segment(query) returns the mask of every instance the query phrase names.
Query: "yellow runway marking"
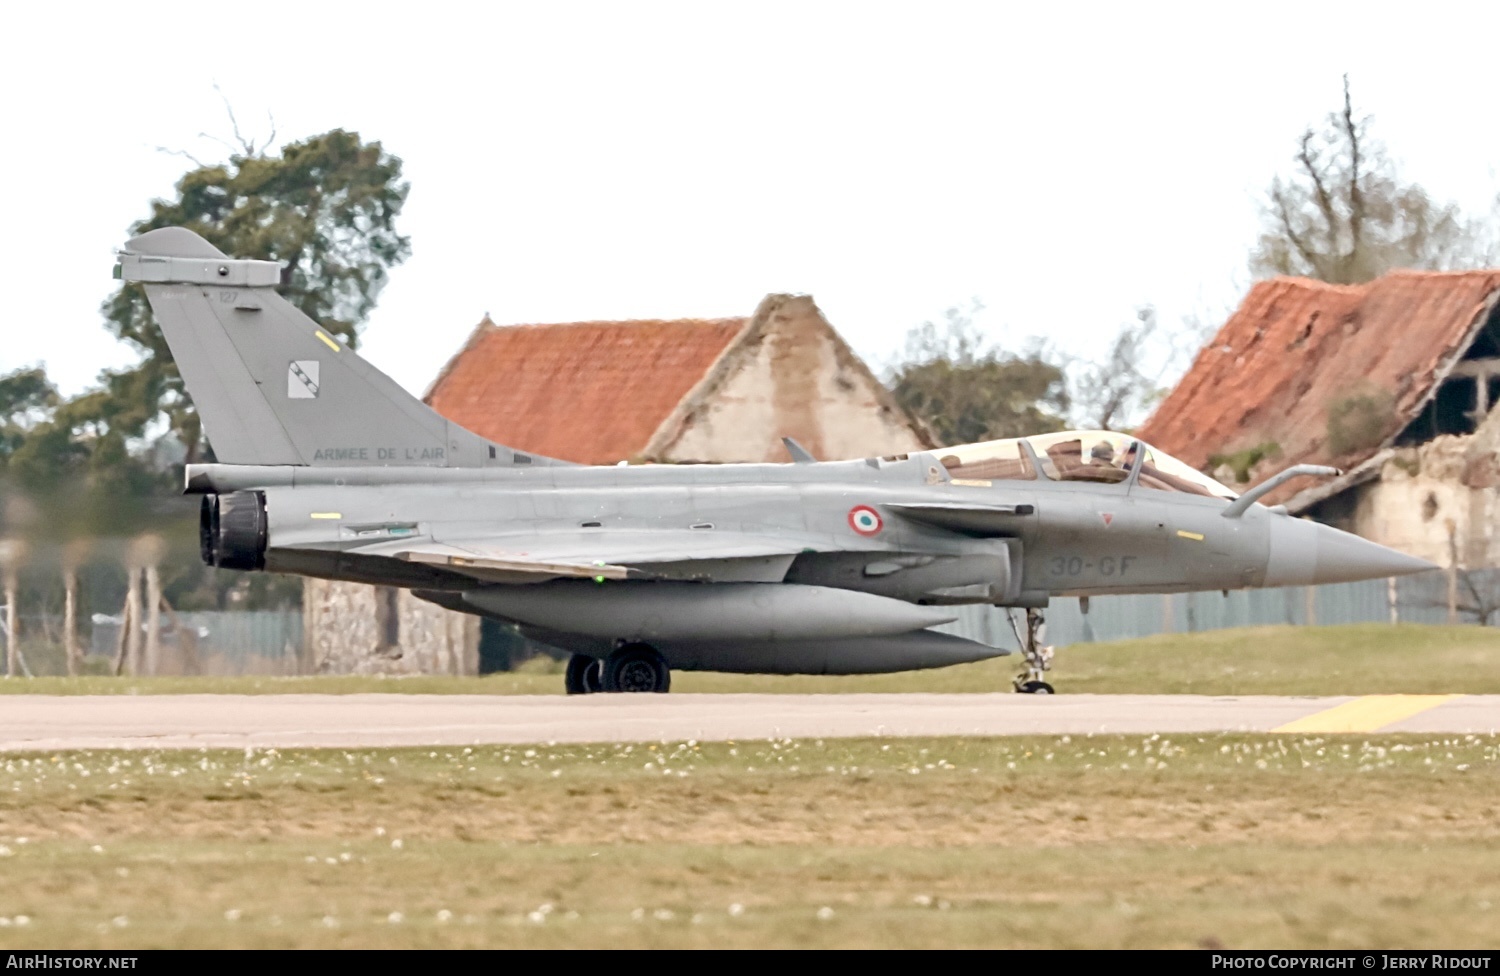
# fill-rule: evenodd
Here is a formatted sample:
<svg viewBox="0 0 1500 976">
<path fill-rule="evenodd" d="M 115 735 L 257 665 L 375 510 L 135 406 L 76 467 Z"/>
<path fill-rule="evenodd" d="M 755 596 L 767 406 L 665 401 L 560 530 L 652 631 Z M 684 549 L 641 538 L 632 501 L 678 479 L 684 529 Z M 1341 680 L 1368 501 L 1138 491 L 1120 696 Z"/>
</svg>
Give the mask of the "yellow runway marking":
<svg viewBox="0 0 1500 976">
<path fill-rule="evenodd" d="M 1302 718 L 1274 729 L 1277 733 L 1350 733 L 1373 732 L 1461 697 L 1463 695 L 1376 695 L 1362 697 Z"/>
</svg>

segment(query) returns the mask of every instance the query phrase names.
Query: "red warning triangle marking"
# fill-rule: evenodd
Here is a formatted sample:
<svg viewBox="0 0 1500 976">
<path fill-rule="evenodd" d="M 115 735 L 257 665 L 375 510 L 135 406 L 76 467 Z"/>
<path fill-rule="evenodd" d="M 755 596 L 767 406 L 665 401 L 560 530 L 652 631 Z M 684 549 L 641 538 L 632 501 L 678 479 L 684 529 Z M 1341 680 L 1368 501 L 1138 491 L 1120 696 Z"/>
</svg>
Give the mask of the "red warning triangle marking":
<svg viewBox="0 0 1500 976">
<path fill-rule="evenodd" d="M 1105 527 L 1109 527 L 1112 523 L 1114 517 L 1114 513 L 1099 513 Z"/>
</svg>

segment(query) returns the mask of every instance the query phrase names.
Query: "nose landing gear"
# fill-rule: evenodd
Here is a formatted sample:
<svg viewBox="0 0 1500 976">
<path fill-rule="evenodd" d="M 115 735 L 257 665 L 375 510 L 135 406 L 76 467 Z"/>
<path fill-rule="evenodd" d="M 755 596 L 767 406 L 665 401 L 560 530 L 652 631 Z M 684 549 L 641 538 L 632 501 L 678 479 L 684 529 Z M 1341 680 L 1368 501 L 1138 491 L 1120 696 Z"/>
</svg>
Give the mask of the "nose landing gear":
<svg viewBox="0 0 1500 976">
<path fill-rule="evenodd" d="M 1025 612 L 1025 631 L 1023 635 L 1012 611 L 1006 611 L 1027 666 L 1013 681 L 1016 692 L 1030 694 L 1055 694 L 1055 688 L 1045 680 L 1045 673 L 1051 670 L 1054 653 L 1053 647 L 1042 643 L 1045 631 L 1045 615 L 1040 609 L 1028 608 Z"/>
</svg>

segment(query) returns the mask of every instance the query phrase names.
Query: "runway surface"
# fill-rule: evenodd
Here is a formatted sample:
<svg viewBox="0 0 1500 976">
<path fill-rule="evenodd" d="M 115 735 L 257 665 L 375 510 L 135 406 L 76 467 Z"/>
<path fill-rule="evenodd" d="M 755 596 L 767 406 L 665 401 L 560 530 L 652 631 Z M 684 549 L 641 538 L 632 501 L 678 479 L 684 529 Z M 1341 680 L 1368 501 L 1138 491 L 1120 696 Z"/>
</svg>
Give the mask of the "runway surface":
<svg viewBox="0 0 1500 976">
<path fill-rule="evenodd" d="M 0 696 L 0 750 L 52 751 L 65 749 L 243 747 L 353 747 L 607 741 L 660 741 L 838 737 L 1258 731 L 1313 734 L 1377 732 L 1491 733 L 1500 728 L 1500 696 L 1241 697 L 1114 695 L 1033 696 L 1006 694 L 691 695 L 500 696 L 372 694 L 308 695 Z"/>
</svg>

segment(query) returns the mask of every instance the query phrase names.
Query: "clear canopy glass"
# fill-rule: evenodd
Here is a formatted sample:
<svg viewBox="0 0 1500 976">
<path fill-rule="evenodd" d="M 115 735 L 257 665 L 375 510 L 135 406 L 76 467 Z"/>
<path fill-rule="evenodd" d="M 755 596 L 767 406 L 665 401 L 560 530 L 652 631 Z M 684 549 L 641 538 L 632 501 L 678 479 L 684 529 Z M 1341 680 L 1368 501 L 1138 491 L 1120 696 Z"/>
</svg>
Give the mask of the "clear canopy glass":
<svg viewBox="0 0 1500 976">
<path fill-rule="evenodd" d="M 1028 437 L 998 440 L 941 449 L 936 453 L 954 481 L 1034 480 L 1040 474 L 1049 480 L 1116 484 L 1128 481 L 1139 463 L 1138 485 L 1148 489 L 1186 493 L 1232 500 L 1237 493 L 1192 467 L 1123 433 L 1107 431 L 1067 431 Z"/>
</svg>

